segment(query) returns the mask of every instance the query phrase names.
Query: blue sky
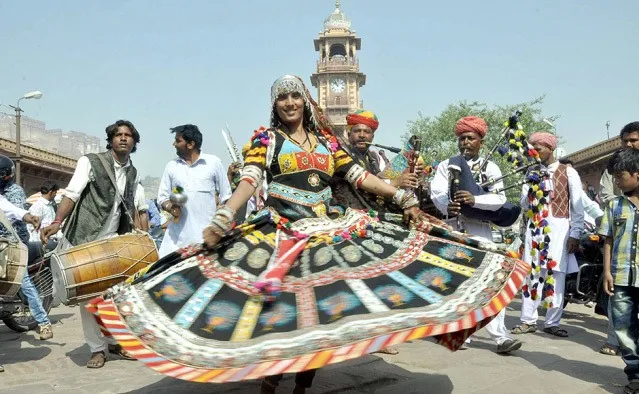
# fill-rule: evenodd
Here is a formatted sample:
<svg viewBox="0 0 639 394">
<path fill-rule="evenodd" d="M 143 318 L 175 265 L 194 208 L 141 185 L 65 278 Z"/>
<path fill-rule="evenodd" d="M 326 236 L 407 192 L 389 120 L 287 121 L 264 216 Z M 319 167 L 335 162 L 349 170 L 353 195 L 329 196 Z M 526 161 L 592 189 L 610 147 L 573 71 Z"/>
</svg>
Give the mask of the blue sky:
<svg viewBox="0 0 639 394">
<path fill-rule="evenodd" d="M 270 84 L 281 75 L 291 73 L 301 75 L 308 82 L 318 57 L 312 45 L 335 2 L 330 0 L 176 1 L 21 0 L 0 2 L 0 35 L 2 42 L 0 69 L 0 103 L 12 104 L 27 91 L 38 89 L 45 94 L 42 100 L 24 102 L 25 115 L 45 121 L 48 128 L 75 130 L 103 137 L 105 126 L 120 118 L 130 119 L 141 132 L 142 142 L 133 160 L 143 175 L 160 176 L 167 161 L 174 157 L 170 127 L 186 123 L 196 123 L 204 133 L 204 150 L 230 162 L 219 130 L 228 122 L 238 146 L 246 142 L 255 128 L 268 123 Z M 606 138 L 605 122 L 610 119 L 612 136 L 626 123 L 638 119 L 639 1 L 564 0 L 506 1 L 342 0 L 342 7 L 362 41 L 360 65 L 368 80 L 361 92 L 365 107 L 376 112 L 381 121 L 376 141 L 396 146 L 409 121 L 419 113 L 436 115 L 449 104 L 461 100 L 476 100 L 492 104 L 508 104 L 525 101 L 546 94 L 544 114 L 561 116 L 556 125 L 569 153 Z"/>
</svg>

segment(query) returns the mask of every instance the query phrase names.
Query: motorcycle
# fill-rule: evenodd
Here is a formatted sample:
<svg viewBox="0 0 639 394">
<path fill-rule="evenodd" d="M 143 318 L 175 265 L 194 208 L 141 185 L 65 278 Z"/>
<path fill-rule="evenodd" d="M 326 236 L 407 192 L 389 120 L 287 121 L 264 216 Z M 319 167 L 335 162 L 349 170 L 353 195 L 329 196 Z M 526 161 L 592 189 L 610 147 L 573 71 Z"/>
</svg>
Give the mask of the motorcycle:
<svg viewBox="0 0 639 394">
<path fill-rule="evenodd" d="M 38 242 L 33 242 L 28 244 L 28 261 L 27 270 L 39 294 L 44 309 L 48 314 L 53 304 L 53 278 L 50 267 L 50 255 L 57 245 L 56 241 L 52 240 L 42 249 L 42 244 Z M 17 332 L 25 332 L 31 330 L 35 330 L 38 325 L 30 312 L 27 300 L 21 290 L 14 296 L 9 298 L 0 296 L 0 318 L 7 327 Z"/>
<path fill-rule="evenodd" d="M 603 278 L 603 255 L 602 251 L 603 245 L 603 240 L 599 235 L 588 232 L 583 232 L 580 238 L 579 250 L 575 255 L 577 262 L 579 268 L 577 272 L 566 275 L 566 279 L 564 295 L 564 308 L 568 303 L 583 304 L 597 300 L 600 291 Z"/>
</svg>

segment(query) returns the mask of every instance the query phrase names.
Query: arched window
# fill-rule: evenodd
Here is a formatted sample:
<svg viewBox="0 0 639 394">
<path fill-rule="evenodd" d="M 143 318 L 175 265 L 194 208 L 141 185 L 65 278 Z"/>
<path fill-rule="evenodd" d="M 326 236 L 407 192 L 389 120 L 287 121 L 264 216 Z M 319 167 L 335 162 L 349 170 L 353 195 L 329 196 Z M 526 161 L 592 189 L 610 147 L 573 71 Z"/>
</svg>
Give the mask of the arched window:
<svg viewBox="0 0 639 394">
<path fill-rule="evenodd" d="M 330 51 L 329 55 L 331 59 L 332 57 L 336 56 L 341 56 L 346 57 L 346 50 L 343 44 L 334 44 L 330 46 Z"/>
</svg>

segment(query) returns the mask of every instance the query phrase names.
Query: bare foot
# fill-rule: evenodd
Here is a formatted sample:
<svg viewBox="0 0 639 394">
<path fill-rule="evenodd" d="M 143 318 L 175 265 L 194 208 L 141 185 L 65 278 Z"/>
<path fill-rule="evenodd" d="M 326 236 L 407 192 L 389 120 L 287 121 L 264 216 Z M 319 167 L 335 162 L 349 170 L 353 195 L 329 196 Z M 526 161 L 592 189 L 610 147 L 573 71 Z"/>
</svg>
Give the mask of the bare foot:
<svg viewBox="0 0 639 394">
<path fill-rule="evenodd" d="M 396 348 L 392 347 L 387 347 L 373 353 L 387 354 L 390 355 L 397 355 L 399 352 Z"/>
</svg>

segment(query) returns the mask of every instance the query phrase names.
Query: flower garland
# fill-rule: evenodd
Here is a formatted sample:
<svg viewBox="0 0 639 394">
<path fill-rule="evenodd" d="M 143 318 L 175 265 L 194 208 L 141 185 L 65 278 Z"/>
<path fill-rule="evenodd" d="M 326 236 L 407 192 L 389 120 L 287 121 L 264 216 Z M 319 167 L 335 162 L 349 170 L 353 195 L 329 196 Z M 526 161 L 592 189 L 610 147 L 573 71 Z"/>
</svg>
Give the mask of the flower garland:
<svg viewBox="0 0 639 394">
<path fill-rule="evenodd" d="M 532 240 L 530 250 L 530 254 L 532 258 L 530 278 L 530 285 L 526 284 L 521 288 L 525 297 L 529 297 L 536 301 L 541 294 L 543 301 L 543 306 L 549 308 L 553 307 L 554 284 L 553 269 L 557 267 L 557 262 L 553 260 L 549 251 L 550 239 L 549 235 L 550 229 L 547 219 L 549 213 L 548 204 L 549 191 L 547 189 L 547 179 L 538 171 L 529 171 L 525 180 L 529 187 L 527 196 L 528 202 L 528 208 L 525 214 L 529 221 L 529 226 Z M 504 123 L 504 127 L 508 127 L 506 134 L 507 143 L 498 148 L 498 152 L 517 168 L 527 161 L 541 162 L 538 153 L 528 142 L 523 128 L 516 117 Z M 547 269 L 546 278 L 541 277 L 541 269 Z M 538 263 L 534 261 L 538 255 Z"/>
</svg>

